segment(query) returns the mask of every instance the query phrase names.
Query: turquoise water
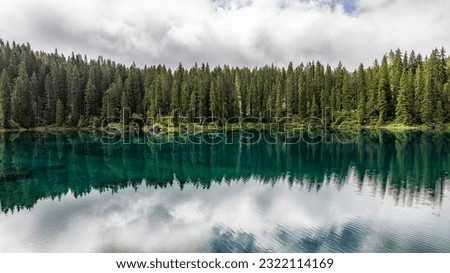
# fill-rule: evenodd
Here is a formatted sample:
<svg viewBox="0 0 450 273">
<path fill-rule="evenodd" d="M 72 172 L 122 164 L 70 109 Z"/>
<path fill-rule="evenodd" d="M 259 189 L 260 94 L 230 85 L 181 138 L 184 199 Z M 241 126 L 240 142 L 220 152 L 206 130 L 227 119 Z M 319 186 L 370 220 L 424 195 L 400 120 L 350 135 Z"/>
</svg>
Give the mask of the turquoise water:
<svg viewBox="0 0 450 273">
<path fill-rule="evenodd" d="M 315 144 L 308 144 L 302 140 L 289 144 L 283 143 L 287 136 L 280 134 L 267 143 L 262 136 L 259 142 L 250 145 L 243 134 L 229 133 L 219 141 L 211 141 L 210 135 L 184 142 L 182 137 L 163 144 L 155 144 L 156 139 L 151 138 L 141 145 L 134 135 L 130 144 L 103 144 L 100 133 L 28 133 L 0 135 L 0 252 L 450 252 L 450 134 L 410 132 L 395 134 L 378 131 L 363 131 L 345 135 L 346 141 L 325 141 Z"/>
</svg>

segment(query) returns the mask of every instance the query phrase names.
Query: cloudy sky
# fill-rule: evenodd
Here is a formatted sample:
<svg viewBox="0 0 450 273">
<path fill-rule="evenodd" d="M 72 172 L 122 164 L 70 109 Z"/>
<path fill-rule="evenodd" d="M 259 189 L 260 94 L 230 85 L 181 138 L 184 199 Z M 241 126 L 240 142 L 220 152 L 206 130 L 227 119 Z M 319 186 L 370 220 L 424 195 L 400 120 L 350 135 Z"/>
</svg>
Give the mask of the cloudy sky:
<svg viewBox="0 0 450 273">
<path fill-rule="evenodd" d="M 413 50 L 427 55 L 434 47 L 450 47 L 450 15 L 450 1 L 446 0 L 231 0 L 84 0 L 69 1 L 53 0 L 2 0 L 0 11 L 0 39 L 21 42 L 30 42 L 34 49 L 54 52 L 55 46 L 66 55 L 72 52 L 87 54 L 90 59 L 101 55 L 129 65 L 134 61 L 139 65 L 161 63 L 174 67 L 180 62 L 188 66 L 194 63 L 208 62 L 212 65 L 222 64 L 256 66 L 267 64 L 286 65 L 291 61 L 297 64 L 303 61 L 318 60 L 334 65 L 340 60 L 351 69 L 361 62 L 368 65 L 391 49 Z"/>
</svg>

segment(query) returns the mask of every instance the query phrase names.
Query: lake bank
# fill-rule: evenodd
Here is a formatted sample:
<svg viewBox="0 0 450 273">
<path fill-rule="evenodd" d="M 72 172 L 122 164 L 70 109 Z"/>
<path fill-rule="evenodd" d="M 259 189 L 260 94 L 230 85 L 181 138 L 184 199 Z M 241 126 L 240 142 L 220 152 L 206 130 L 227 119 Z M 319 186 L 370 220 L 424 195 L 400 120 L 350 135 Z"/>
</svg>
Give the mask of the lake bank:
<svg viewBox="0 0 450 273">
<path fill-rule="evenodd" d="M 195 133 L 210 133 L 237 130 L 245 131 L 246 130 L 277 130 L 281 131 L 296 130 L 316 130 L 325 129 L 323 126 L 313 126 L 305 124 L 295 123 L 288 126 L 284 125 L 276 126 L 276 124 L 264 123 L 244 123 L 228 124 L 223 126 L 219 126 L 215 124 L 210 124 L 204 125 L 197 123 L 187 123 L 176 126 L 170 125 L 169 126 L 159 123 L 152 126 L 144 126 L 143 131 L 156 134 L 165 133 L 178 133 L 182 132 Z M 334 126 L 326 127 L 326 129 L 337 130 L 353 131 L 368 130 L 383 130 L 395 132 L 410 131 L 437 132 L 450 132 L 450 123 L 435 125 L 408 125 L 396 123 L 389 123 L 382 125 L 377 125 L 373 126 L 369 125 L 342 124 L 338 126 Z M 78 127 L 40 127 L 30 128 L 0 129 L 0 133 L 35 132 L 62 132 L 85 131 L 102 131 L 108 129 L 112 132 L 117 131 L 122 131 L 124 127 L 120 124 L 111 124 L 108 128 Z M 125 128 L 128 131 L 138 131 L 134 128 Z"/>
</svg>

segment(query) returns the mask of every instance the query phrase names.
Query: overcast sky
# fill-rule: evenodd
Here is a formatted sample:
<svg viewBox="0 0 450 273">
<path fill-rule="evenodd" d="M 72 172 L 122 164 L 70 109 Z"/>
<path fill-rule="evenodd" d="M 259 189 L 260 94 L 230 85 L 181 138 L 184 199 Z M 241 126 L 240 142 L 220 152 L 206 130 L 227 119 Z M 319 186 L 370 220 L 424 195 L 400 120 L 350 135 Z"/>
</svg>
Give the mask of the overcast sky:
<svg viewBox="0 0 450 273">
<path fill-rule="evenodd" d="M 180 62 L 187 66 L 197 63 L 207 62 L 213 65 L 226 64 L 242 66 L 260 66 L 266 64 L 286 65 L 291 61 L 295 64 L 315 60 L 334 65 L 340 60 L 349 68 L 354 68 L 361 62 L 368 65 L 391 49 L 414 50 L 419 53 L 427 54 L 435 47 L 450 47 L 450 1 L 446 0 L 213 0 L 82 0 L 71 1 L 50 0 L 0 0 L 0 39 L 22 43 L 30 42 L 34 49 L 54 52 L 55 48 L 66 55 L 72 52 L 87 54 L 89 58 L 95 58 L 99 55 L 127 64 L 134 62 L 139 65 L 165 64 L 174 67 Z"/>
</svg>

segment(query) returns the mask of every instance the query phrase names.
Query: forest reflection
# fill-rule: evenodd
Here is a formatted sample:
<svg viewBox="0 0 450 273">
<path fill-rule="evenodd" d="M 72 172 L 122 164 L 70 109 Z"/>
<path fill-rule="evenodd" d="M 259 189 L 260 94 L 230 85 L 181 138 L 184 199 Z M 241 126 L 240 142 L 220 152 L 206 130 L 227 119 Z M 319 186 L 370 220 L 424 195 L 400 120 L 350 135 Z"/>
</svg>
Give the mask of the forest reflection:
<svg viewBox="0 0 450 273">
<path fill-rule="evenodd" d="M 69 193 L 78 198 L 95 190 L 116 192 L 126 187 L 179 187 L 181 191 L 186 184 L 192 184 L 200 188 L 208 189 L 213 184 L 247 183 L 254 180 L 267 184 L 274 184 L 283 179 L 291 186 L 296 185 L 314 194 L 324 186 L 334 184 L 338 190 L 348 183 L 356 184 L 360 190 L 369 187 L 380 199 L 389 194 L 397 201 L 411 206 L 418 199 L 438 205 L 442 203 L 444 187 L 448 181 L 450 168 L 449 149 L 450 134 L 412 131 L 397 133 L 375 130 L 363 130 L 358 132 L 344 133 L 348 143 L 339 142 L 311 144 L 301 141 L 295 144 L 284 144 L 284 140 L 272 145 L 262 140 L 250 146 L 241 142 L 241 134 L 228 132 L 226 136 L 227 140 L 214 145 L 189 143 L 183 144 L 172 142 L 160 145 L 135 143 L 108 145 L 100 143 L 101 134 L 93 132 L 37 133 L 26 133 L 0 134 L 0 206 L 3 213 L 32 208 L 41 199 L 57 199 Z M 280 133 L 277 138 L 284 139 Z"/>
</svg>

